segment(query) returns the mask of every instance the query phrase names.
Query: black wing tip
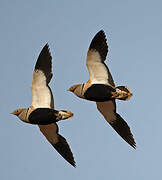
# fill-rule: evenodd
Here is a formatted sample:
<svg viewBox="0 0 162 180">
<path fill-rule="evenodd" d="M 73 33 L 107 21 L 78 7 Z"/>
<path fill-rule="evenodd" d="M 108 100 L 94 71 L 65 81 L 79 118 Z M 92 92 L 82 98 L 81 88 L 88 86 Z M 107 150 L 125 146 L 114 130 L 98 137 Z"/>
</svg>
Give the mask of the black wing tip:
<svg viewBox="0 0 162 180">
<path fill-rule="evenodd" d="M 94 50 L 98 51 L 101 57 L 102 61 L 105 61 L 108 51 L 108 48 L 106 36 L 104 30 L 100 30 L 94 37 L 91 42 L 90 47 L 89 45 L 89 50 Z"/>
<path fill-rule="evenodd" d="M 44 64 L 48 63 L 48 66 L 52 66 L 52 58 L 50 50 L 48 43 L 46 43 L 44 47 L 42 49 L 40 53 L 37 61 L 35 67 L 35 69 L 39 69 L 43 67 Z"/>
<path fill-rule="evenodd" d="M 117 119 L 117 120 L 112 122 L 111 124 L 110 122 L 111 125 L 120 136 L 131 146 L 135 149 L 136 149 L 136 143 L 134 139 L 133 134 L 132 134 L 129 126 L 128 125 L 120 115 L 116 113 Z"/>
<path fill-rule="evenodd" d="M 101 36 L 105 38 L 106 38 L 105 32 L 102 28 L 101 30 L 97 32 L 95 36 Z"/>
<path fill-rule="evenodd" d="M 100 30 L 93 38 L 90 45 L 89 49 L 95 49 L 97 45 L 103 45 L 101 44 L 106 43 L 107 46 L 106 40 L 107 41 L 105 33 L 103 30 Z"/>
<path fill-rule="evenodd" d="M 75 169 L 77 167 L 75 162 L 71 163 L 70 163 Z"/>
<path fill-rule="evenodd" d="M 44 46 L 43 48 L 45 48 L 49 49 L 49 43 L 47 42 Z"/>
<path fill-rule="evenodd" d="M 49 54 L 51 56 L 50 50 L 48 42 L 47 42 L 42 49 L 40 53 L 40 54 L 43 53 Z"/>
<path fill-rule="evenodd" d="M 136 144 L 137 143 L 131 145 L 136 151 Z"/>
<path fill-rule="evenodd" d="M 49 83 L 50 79 L 51 79 L 53 74 L 52 71 L 52 57 L 50 51 L 50 49 L 48 44 L 47 42 L 43 48 L 40 53 L 37 61 L 35 66 L 35 70 L 42 70 L 45 75 L 47 79 L 47 83 Z"/>
<path fill-rule="evenodd" d="M 76 167 L 76 163 L 75 162 L 72 154 L 68 155 L 70 154 L 67 155 L 66 149 L 64 152 L 63 149 L 62 144 L 63 143 L 59 142 L 55 144 L 53 144 L 54 147 L 61 156 L 70 164 L 74 167 Z"/>
<path fill-rule="evenodd" d="M 47 42 L 44 46 L 42 50 L 43 52 L 43 50 L 47 51 L 47 52 L 51 57 L 52 58 L 50 50 L 49 43 Z"/>
<path fill-rule="evenodd" d="M 105 33 L 103 29 L 102 29 L 95 35 L 100 34 L 102 37 L 103 35 L 106 39 L 106 37 Z"/>
<path fill-rule="evenodd" d="M 57 144 L 52 144 L 53 146 L 60 155 L 69 163 L 74 167 L 76 167 L 76 164 L 72 153 L 70 147 L 67 142 L 65 138 L 59 134 L 58 133 L 59 137 L 59 142 L 55 143 Z"/>
<path fill-rule="evenodd" d="M 136 143 L 131 132 L 130 131 L 131 134 L 129 135 L 131 136 L 125 139 L 123 138 L 129 145 L 135 149 L 136 149 Z M 128 141 L 128 139 L 129 139 L 129 140 Z"/>
</svg>

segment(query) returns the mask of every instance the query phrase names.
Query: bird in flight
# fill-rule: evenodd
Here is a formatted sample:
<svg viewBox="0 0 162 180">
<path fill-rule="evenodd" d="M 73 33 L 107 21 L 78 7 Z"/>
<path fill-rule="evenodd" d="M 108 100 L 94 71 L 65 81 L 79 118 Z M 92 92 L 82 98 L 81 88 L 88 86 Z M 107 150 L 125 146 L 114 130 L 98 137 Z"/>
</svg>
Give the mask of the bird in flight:
<svg viewBox="0 0 162 180">
<path fill-rule="evenodd" d="M 53 76 L 52 71 L 52 57 L 49 50 L 48 44 L 46 44 L 42 50 L 37 60 L 33 74 L 32 85 L 32 102 L 30 107 L 29 108 L 25 108 L 17 109 L 11 113 L 15 115 L 24 122 L 32 124 L 38 125 L 42 133 L 51 144 L 62 157 L 73 166 L 75 167 L 75 163 L 73 155 L 69 146 L 65 138 L 59 134 L 59 129 L 57 123 L 58 121 L 67 119 L 73 116 L 73 114 L 71 111 L 63 110 L 55 110 L 54 105 L 54 100 L 52 92 L 48 84 Z"/>
<path fill-rule="evenodd" d="M 78 84 L 74 85 L 69 88 L 69 91 L 74 93 L 77 97 L 96 102 L 97 108 L 102 115 L 103 115 L 106 120 L 123 139 L 134 148 L 136 148 L 136 144 L 132 134 L 130 128 L 126 122 L 124 120 L 116 111 L 116 104 L 115 99 L 124 100 L 124 101 L 129 100 L 129 99 L 132 95 L 132 94 L 127 86 L 118 86 L 116 87 L 112 76 L 105 62 L 108 51 L 107 39 L 103 30 L 100 30 L 95 36 L 91 42 L 87 55 L 86 64 L 87 67 L 89 72 L 89 80 L 86 82 L 82 84 Z"/>
</svg>

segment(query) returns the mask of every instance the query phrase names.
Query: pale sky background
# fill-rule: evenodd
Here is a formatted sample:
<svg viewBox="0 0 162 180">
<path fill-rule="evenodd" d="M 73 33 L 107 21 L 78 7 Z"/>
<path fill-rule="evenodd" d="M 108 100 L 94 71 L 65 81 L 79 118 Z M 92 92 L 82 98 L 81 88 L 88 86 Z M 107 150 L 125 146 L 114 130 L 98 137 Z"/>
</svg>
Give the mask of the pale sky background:
<svg viewBox="0 0 162 180">
<path fill-rule="evenodd" d="M 1 103 L 0 110 L 1 114 L 0 137 L 0 180 L 30 180 L 34 179 L 41 180 L 47 179 L 70 180 L 120 180 L 143 180 L 162 179 L 161 168 L 162 170 L 162 96 L 161 92 L 162 84 L 162 1 L 157 1 L 139 0 L 133 1 L 129 0 L 100 0 L 96 1 L 80 0 L 58 0 L 45 1 L 0 0 L 0 60 L 1 64 L 0 69 L 0 97 Z M 104 119 L 102 115 L 97 111 L 95 103 L 82 100 L 76 97 L 71 93 L 66 91 L 71 85 L 89 80 L 88 79 L 88 72 L 85 65 L 86 55 L 90 42 L 96 33 L 102 29 L 106 32 L 109 48 L 109 52 L 106 63 L 110 70 L 117 85 L 128 85 L 133 93 L 133 97 L 127 102 L 117 101 L 117 106 L 118 112 L 127 122 L 131 128 L 133 134 L 137 144 L 137 149 L 135 150 L 126 143 L 109 125 Z M 54 75 L 52 80 L 50 86 L 54 94 L 56 109 L 68 109 L 75 113 L 75 117 L 66 121 L 59 122 L 60 132 L 67 140 L 73 152 L 78 168 L 74 168 L 65 161 L 46 140 L 39 130 L 37 126 L 29 125 L 19 121 L 17 117 L 10 114 L 14 109 L 22 107 L 28 107 L 31 102 L 31 86 L 33 70 L 38 56 L 42 48 L 48 41 L 53 59 L 53 71 Z"/>
</svg>

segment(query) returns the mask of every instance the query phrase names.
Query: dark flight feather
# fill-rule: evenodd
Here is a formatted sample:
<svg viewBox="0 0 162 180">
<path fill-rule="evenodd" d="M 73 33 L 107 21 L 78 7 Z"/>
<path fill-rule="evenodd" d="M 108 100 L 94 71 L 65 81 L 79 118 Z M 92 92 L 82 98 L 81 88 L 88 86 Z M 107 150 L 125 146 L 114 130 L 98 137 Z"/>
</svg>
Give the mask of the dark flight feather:
<svg viewBox="0 0 162 180">
<path fill-rule="evenodd" d="M 52 73 L 52 57 L 49 50 L 48 44 L 46 44 L 43 48 L 40 54 L 39 55 L 38 59 L 35 66 L 35 71 L 37 70 L 41 70 L 45 75 L 46 76 L 46 80 L 47 84 L 49 83 L 51 79 L 53 74 Z"/>
<path fill-rule="evenodd" d="M 132 134 L 129 126 L 128 125 L 121 116 L 117 113 L 115 114 L 116 116 L 116 120 L 112 121 L 111 123 L 110 121 L 110 124 L 119 135 L 129 144 L 134 148 L 136 148 L 136 144 Z"/>
<path fill-rule="evenodd" d="M 102 61 L 103 63 L 106 59 L 106 58 L 108 51 L 108 46 L 106 41 L 107 41 L 105 34 L 103 30 L 102 30 L 98 32 L 92 40 L 90 45 L 89 50 L 93 50 L 98 51 L 98 52 L 100 55 Z"/>
<path fill-rule="evenodd" d="M 62 157 L 69 162 L 72 166 L 76 167 L 73 155 L 69 146 L 65 138 L 59 134 L 58 133 L 59 142 L 55 143 L 57 144 L 52 144 L 53 146 Z"/>
</svg>

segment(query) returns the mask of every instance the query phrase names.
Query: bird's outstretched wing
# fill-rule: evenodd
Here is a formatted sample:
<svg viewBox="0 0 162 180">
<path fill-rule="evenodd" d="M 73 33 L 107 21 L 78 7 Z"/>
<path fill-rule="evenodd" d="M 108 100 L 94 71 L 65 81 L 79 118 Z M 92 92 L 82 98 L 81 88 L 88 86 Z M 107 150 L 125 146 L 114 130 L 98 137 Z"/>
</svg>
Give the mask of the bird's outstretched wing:
<svg viewBox="0 0 162 180">
<path fill-rule="evenodd" d="M 124 140 L 134 148 L 136 148 L 136 144 L 132 134 L 129 126 L 128 125 L 120 115 L 116 113 L 116 107 L 115 100 L 109 100 L 111 101 L 101 102 L 96 102 L 97 106 L 97 108 L 104 117 L 106 120 L 114 129 Z"/>
<path fill-rule="evenodd" d="M 106 59 L 106 58 L 108 51 L 108 46 L 106 41 L 107 41 L 105 34 L 103 30 L 100 30 L 95 36 L 91 42 L 87 55 L 86 63 L 89 73 L 89 82 L 92 84 L 109 84 L 113 86 L 115 86 L 112 76 L 108 68 L 104 62 Z"/>
<path fill-rule="evenodd" d="M 76 166 L 75 163 L 73 155 L 69 146 L 65 138 L 59 134 L 58 133 L 58 127 L 56 123 L 48 125 L 39 125 L 40 130 L 46 138 L 56 150 L 61 156 L 73 166 L 75 167 Z"/>
<path fill-rule="evenodd" d="M 50 88 L 48 85 L 52 77 L 52 58 L 49 49 L 48 44 L 46 44 L 42 50 L 40 54 L 36 63 L 35 68 L 33 73 L 32 88 L 32 105 L 36 108 L 42 107 L 53 108 L 54 104 L 53 100 L 53 96 Z"/>
</svg>

